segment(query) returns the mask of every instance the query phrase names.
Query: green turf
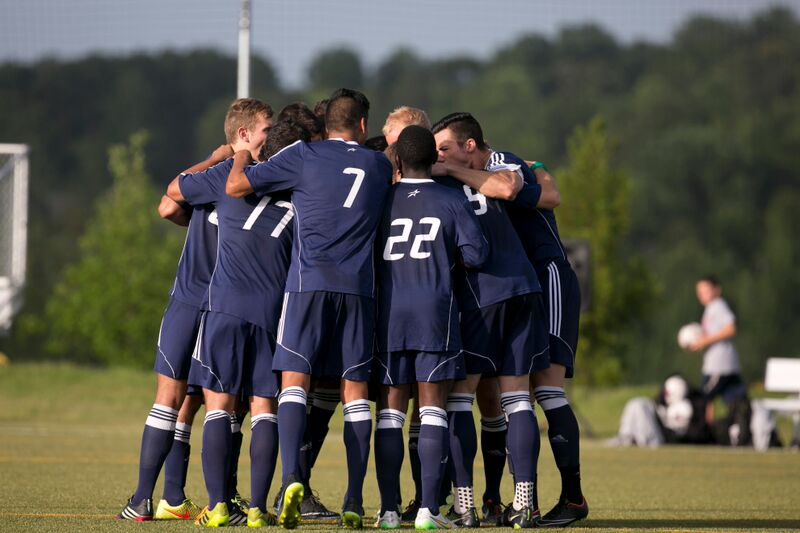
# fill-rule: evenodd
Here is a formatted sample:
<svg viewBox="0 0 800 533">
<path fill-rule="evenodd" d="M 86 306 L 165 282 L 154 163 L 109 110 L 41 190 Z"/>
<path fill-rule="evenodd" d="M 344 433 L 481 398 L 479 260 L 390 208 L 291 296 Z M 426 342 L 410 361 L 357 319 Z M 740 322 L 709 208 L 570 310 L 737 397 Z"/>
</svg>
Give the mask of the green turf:
<svg viewBox="0 0 800 533">
<path fill-rule="evenodd" d="M 152 402 L 154 379 L 151 373 L 122 370 L 94 370 L 65 365 L 17 365 L 0 369 L 0 531 L 92 531 L 193 530 L 197 527 L 188 523 L 119 524 L 111 519 L 134 489 L 142 423 Z M 781 449 L 762 454 L 749 450 L 708 447 L 668 447 L 657 449 L 613 449 L 604 447 L 602 439 L 585 439 L 582 450 L 583 480 L 591 508 L 591 517 L 576 528 L 597 531 L 758 531 L 787 531 L 800 528 L 800 454 Z M 635 394 L 652 394 L 652 387 L 594 391 L 576 388 L 572 393 L 583 419 L 590 422 L 595 435 L 605 437 L 614 433 L 623 402 Z M 324 502 L 336 509 L 346 484 L 340 417 L 337 413 L 312 481 Z M 541 507 L 548 509 L 557 496 L 559 479 L 545 440 L 539 465 Z M 200 501 L 204 493 L 200 468 L 200 434 L 199 425 L 192 436 L 193 451 L 187 493 Z M 365 489 L 365 506 L 369 515 L 373 515 L 379 503 L 372 462 Z M 240 491 L 249 494 L 249 467 L 246 436 L 240 471 Z M 407 469 L 403 475 L 403 493 L 408 497 L 413 490 Z M 304 524 L 303 529 L 327 530 L 332 526 Z M 511 483 L 505 476 L 503 494 L 511 495 Z M 482 476 L 476 475 L 477 494 L 482 490 Z M 483 468 L 478 456 L 476 472 Z"/>
</svg>

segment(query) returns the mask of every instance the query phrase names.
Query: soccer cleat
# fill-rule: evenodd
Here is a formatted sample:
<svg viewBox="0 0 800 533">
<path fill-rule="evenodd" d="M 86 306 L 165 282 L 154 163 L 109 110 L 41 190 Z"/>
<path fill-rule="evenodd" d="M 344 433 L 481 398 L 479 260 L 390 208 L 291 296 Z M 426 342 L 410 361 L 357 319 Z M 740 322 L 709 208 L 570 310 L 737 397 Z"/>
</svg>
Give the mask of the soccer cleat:
<svg viewBox="0 0 800 533">
<path fill-rule="evenodd" d="M 520 510 L 513 509 L 513 505 L 509 505 L 505 510 L 502 517 L 502 525 L 513 527 L 515 529 L 527 529 L 536 527 L 540 518 L 540 513 L 538 509 L 533 509 L 530 507 L 525 507 Z"/>
<path fill-rule="evenodd" d="M 299 510 L 304 494 L 304 488 L 301 482 L 292 482 L 287 485 L 282 497 L 280 513 L 278 517 L 278 525 L 286 529 L 293 529 L 297 527 L 300 522 L 301 518 Z"/>
<path fill-rule="evenodd" d="M 312 491 L 304 491 L 304 496 L 300 506 L 300 513 L 303 520 L 334 520 L 339 518 L 339 514 L 328 509 L 326 507 L 319 499 L 318 495 Z"/>
<path fill-rule="evenodd" d="M 363 520 L 364 510 L 361 504 L 357 503 L 355 499 L 351 497 L 347 501 L 343 507 L 341 516 L 338 524 L 343 528 L 348 529 L 361 529 L 363 526 Z"/>
<path fill-rule="evenodd" d="M 406 508 L 404 509 L 400 515 L 401 523 L 412 523 L 415 521 L 416 517 L 421 505 L 421 501 L 415 499 L 410 501 Z"/>
<path fill-rule="evenodd" d="M 228 505 L 229 519 L 228 526 L 242 526 L 247 525 L 248 521 L 248 514 L 242 511 L 238 506 L 232 502 Z"/>
<path fill-rule="evenodd" d="M 170 506 L 166 499 L 161 499 L 158 504 L 154 517 L 155 520 L 193 520 L 198 517 L 202 509 L 187 498 L 180 504 L 176 506 Z"/>
<path fill-rule="evenodd" d="M 152 500 L 148 498 L 142 500 L 136 505 L 133 504 L 133 494 L 125 506 L 118 514 L 116 517 L 117 520 L 129 520 L 137 522 L 151 521 L 153 519 Z"/>
<path fill-rule="evenodd" d="M 249 511 L 250 505 L 249 501 L 242 497 L 237 491 L 234 496 L 230 501 L 230 503 L 240 508 L 245 514 Z"/>
<path fill-rule="evenodd" d="M 455 510 L 452 506 L 447 513 L 446 518 L 451 521 L 456 528 L 480 528 L 480 521 L 478 517 L 476 508 L 473 507 L 463 513 L 459 514 Z"/>
<path fill-rule="evenodd" d="M 400 529 L 401 523 L 399 514 L 395 511 L 386 511 L 383 515 L 379 517 L 377 523 L 375 524 L 379 529 L 388 530 Z"/>
<path fill-rule="evenodd" d="M 504 509 L 502 503 L 495 503 L 493 500 L 489 499 L 484 502 L 482 509 L 482 514 L 481 525 L 500 526 L 502 521 L 502 517 Z"/>
<path fill-rule="evenodd" d="M 270 512 L 263 513 L 258 507 L 248 509 L 247 518 L 247 526 L 250 528 L 259 528 L 269 526 L 273 526 L 277 524 L 277 517 Z"/>
<path fill-rule="evenodd" d="M 229 519 L 230 517 L 227 505 L 223 502 L 219 502 L 213 509 L 210 509 L 206 506 L 202 511 L 195 521 L 195 524 L 210 528 L 225 527 L 229 525 Z"/>
<path fill-rule="evenodd" d="M 584 496 L 582 503 L 579 505 L 571 502 L 565 498 L 562 498 L 553 509 L 552 509 L 539 520 L 538 527 L 565 527 L 579 520 L 586 518 L 589 513 L 588 504 Z"/>
<path fill-rule="evenodd" d="M 440 514 L 434 515 L 428 508 L 422 507 L 419 510 L 415 519 L 414 525 L 416 530 L 427 530 L 448 529 L 452 529 L 455 527 L 453 523 L 445 517 Z"/>
</svg>

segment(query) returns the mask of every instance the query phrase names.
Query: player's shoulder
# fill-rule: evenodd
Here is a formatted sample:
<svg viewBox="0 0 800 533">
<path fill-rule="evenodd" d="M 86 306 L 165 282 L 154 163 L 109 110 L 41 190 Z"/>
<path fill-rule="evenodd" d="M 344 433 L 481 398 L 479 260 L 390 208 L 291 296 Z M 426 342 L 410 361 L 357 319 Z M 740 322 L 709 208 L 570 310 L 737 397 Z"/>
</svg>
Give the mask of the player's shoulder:
<svg viewBox="0 0 800 533">
<path fill-rule="evenodd" d="M 514 164 L 522 166 L 526 166 L 524 160 L 515 154 L 511 152 L 505 151 L 494 151 L 490 158 L 490 163 L 499 164 Z"/>
<path fill-rule="evenodd" d="M 464 195 L 460 190 L 441 183 L 437 180 L 429 179 L 402 179 L 396 186 L 399 191 L 409 190 L 409 198 L 419 197 L 421 199 L 432 200 L 442 205 L 458 205 L 468 202 Z"/>
</svg>

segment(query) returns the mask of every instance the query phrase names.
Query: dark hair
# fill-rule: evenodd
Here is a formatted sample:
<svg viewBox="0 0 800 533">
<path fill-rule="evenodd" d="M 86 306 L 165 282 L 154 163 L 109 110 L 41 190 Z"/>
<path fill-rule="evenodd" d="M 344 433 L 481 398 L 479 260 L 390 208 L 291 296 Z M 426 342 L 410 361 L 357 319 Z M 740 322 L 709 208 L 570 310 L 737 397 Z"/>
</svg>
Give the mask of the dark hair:
<svg viewBox="0 0 800 533">
<path fill-rule="evenodd" d="M 323 137 L 323 126 L 320 120 L 308 106 L 302 102 L 295 102 L 284 107 L 279 113 L 277 117 L 277 122 L 289 120 L 293 120 L 306 128 L 312 137 L 316 136 Z"/>
<path fill-rule="evenodd" d="M 352 131 L 356 130 L 361 119 L 368 120 L 370 104 L 365 95 L 361 92 L 344 88 L 335 91 L 331 96 L 326 108 L 325 123 L 327 131 Z"/>
<path fill-rule="evenodd" d="M 411 125 L 403 129 L 399 136 L 395 147 L 397 156 L 403 168 L 414 170 L 427 170 L 438 160 L 438 154 L 434 137 L 430 130 L 421 126 Z"/>
<path fill-rule="evenodd" d="M 273 156 L 282 149 L 291 144 L 299 140 L 306 142 L 310 140 L 311 136 L 310 132 L 301 124 L 291 119 L 287 119 L 273 126 L 261 151 L 262 161 L 266 160 Z"/>
<path fill-rule="evenodd" d="M 384 135 L 376 136 L 367 139 L 364 143 L 365 147 L 374 151 L 382 152 L 385 151 L 388 146 L 388 144 Z"/>
<path fill-rule="evenodd" d="M 475 118 L 468 112 L 456 112 L 448 115 L 438 121 L 432 126 L 431 131 L 435 134 L 445 129 L 450 129 L 453 133 L 459 143 L 464 143 L 470 138 L 474 140 L 478 149 L 483 150 L 487 148 L 481 126 Z"/>
<path fill-rule="evenodd" d="M 720 287 L 721 283 L 718 277 L 714 274 L 709 274 L 702 277 L 697 281 L 700 282 L 706 282 L 710 283 L 713 287 Z"/>
</svg>

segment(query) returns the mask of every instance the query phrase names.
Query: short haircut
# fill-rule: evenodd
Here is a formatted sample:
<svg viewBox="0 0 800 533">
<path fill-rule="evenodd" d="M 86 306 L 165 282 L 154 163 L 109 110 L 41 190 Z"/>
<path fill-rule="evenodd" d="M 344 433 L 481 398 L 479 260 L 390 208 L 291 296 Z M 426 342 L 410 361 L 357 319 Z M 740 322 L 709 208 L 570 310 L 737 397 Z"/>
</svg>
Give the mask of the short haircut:
<svg viewBox="0 0 800 533">
<path fill-rule="evenodd" d="M 431 123 L 425 111 L 420 109 L 407 106 L 402 106 L 395 109 L 388 115 L 382 130 L 383 134 L 386 135 L 394 125 L 399 123 L 406 126 L 411 125 L 416 125 L 431 129 Z"/>
<path fill-rule="evenodd" d="M 353 131 L 357 129 L 361 119 L 368 120 L 370 104 L 365 95 L 361 92 L 344 88 L 335 91 L 331 96 L 326 109 L 325 123 L 327 131 Z"/>
<path fill-rule="evenodd" d="M 375 136 L 368 139 L 364 142 L 364 146 L 370 150 L 382 152 L 385 151 L 388 146 L 385 136 L 381 135 L 379 136 Z"/>
<path fill-rule="evenodd" d="M 302 125 L 308 130 L 312 137 L 315 136 L 323 137 L 323 126 L 321 122 L 311 109 L 304 102 L 295 102 L 284 107 L 279 113 L 277 117 L 277 122 L 292 120 Z"/>
<path fill-rule="evenodd" d="M 259 117 L 270 118 L 273 116 L 273 110 L 269 105 L 259 100 L 251 98 L 236 99 L 229 107 L 224 122 L 224 129 L 227 142 L 233 144 L 237 139 L 237 132 L 240 127 L 243 127 L 249 131 L 253 129 Z"/>
<path fill-rule="evenodd" d="M 302 124 L 291 119 L 287 119 L 277 123 L 271 130 L 262 150 L 261 155 L 262 160 L 266 160 L 273 156 L 283 148 L 299 140 L 307 142 L 311 139 L 311 134 Z"/>
<path fill-rule="evenodd" d="M 397 157 L 404 168 L 416 170 L 427 170 L 438 160 L 438 154 L 435 140 L 433 135 L 429 129 L 418 125 L 412 125 L 403 129 L 399 136 L 395 147 Z"/>
<path fill-rule="evenodd" d="M 434 134 L 446 129 L 450 129 L 459 143 L 464 143 L 470 138 L 475 141 L 478 149 L 483 150 L 487 148 L 481 126 L 475 118 L 468 112 L 456 112 L 448 115 L 436 122 L 431 129 Z"/>
<path fill-rule="evenodd" d="M 710 284 L 714 287 L 718 288 L 722 285 L 717 275 L 713 274 L 709 274 L 700 278 L 697 282 L 706 282 Z"/>
</svg>

